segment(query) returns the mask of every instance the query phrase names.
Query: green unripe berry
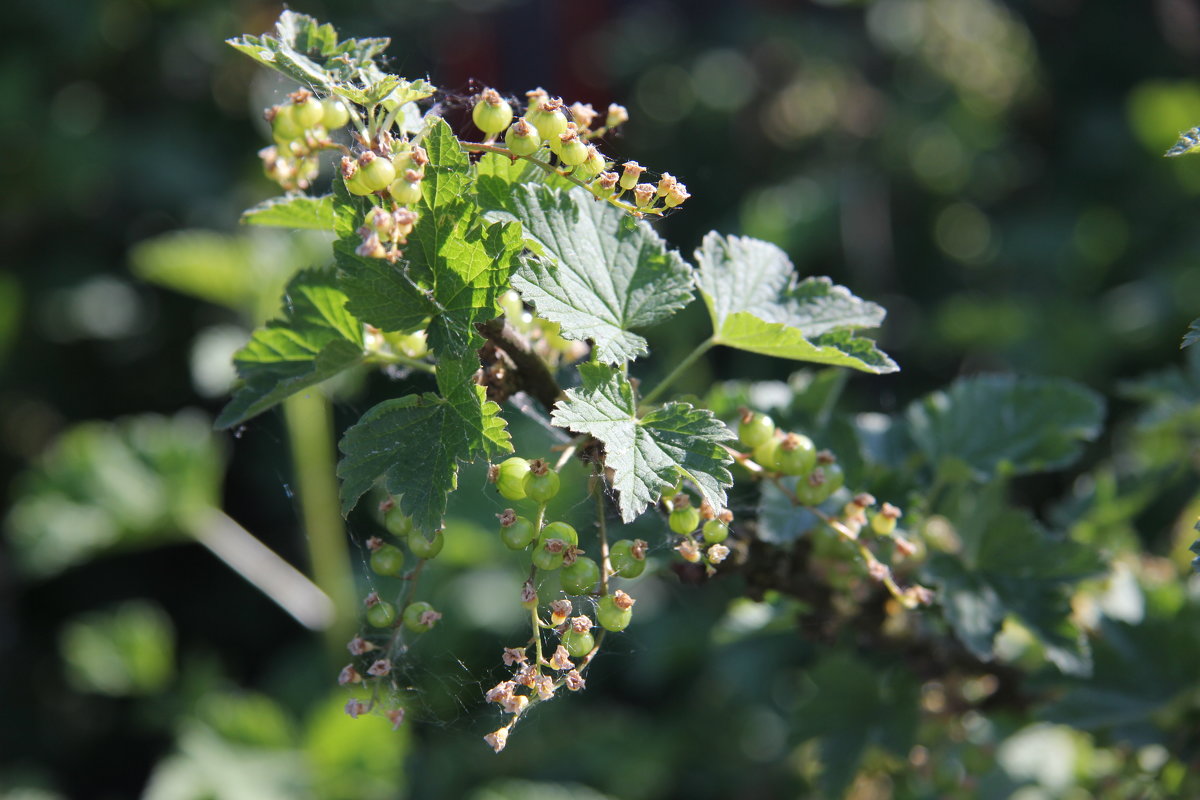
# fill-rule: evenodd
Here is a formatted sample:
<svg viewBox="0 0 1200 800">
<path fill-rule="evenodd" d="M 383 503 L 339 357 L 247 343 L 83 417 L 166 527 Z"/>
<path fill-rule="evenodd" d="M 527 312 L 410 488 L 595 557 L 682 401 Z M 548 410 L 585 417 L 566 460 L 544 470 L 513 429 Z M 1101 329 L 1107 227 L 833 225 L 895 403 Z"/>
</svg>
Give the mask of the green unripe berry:
<svg viewBox="0 0 1200 800">
<path fill-rule="evenodd" d="M 531 562 L 538 570 L 551 571 L 559 569 L 562 565 L 564 558 L 564 553 L 561 549 L 555 553 L 547 548 L 547 541 L 543 539 L 538 542 L 531 555 Z"/>
<path fill-rule="evenodd" d="M 424 177 L 424 166 L 418 163 L 414 158 L 412 148 L 395 153 L 392 157 L 391 161 L 399 180 L 407 180 L 406 173 L 410 170 L 414 171 L 419 177 Z"/>
<path fill-rule="evenodd" d="M 875 533 L 886 536 L 892 534 L 895 530 L 897 526 L 897 521 L 895 517 L 885 515 L 880 512 L 876 512 L 871 519 L 871 527 Z"/>
<path fill-rule="evenodd" d="M 632 613 L 631 607 L 621 608 L 612 594 L 604 597 L 599 601 L 596 611 L 597 622 L 606 630 L 613 632 L 623 631 L 631 621 Z"/>
<path fill-rule="evenodd" d="M 738 430 L 738 437 L 741 443 L 751 449 L 756 448 L 773 438 L 775 433 L 775 424 L 770 416 L 745 410 L 741 418 Z"/>
<path fill-rule="evenodd" d="M 511 125 L 505 135 L 505 143 L 509 150 L 520 156 L 530 156 L 539 149 L 541 145 L 542 137 L 538 129 L 523 117 Z"/>
<path fill-rule="evenodd" d="M 588 150 L 587 145 L 576 137 L 565 141 L 560 140 L 560 144 L 557 153 L 561 161 L 568 166 L 576 166 L 581 164 L 588 158 Z"/>
<path fill-rule="evenodd" d="M 323 115 L 321 123 L 326 129 L 331 131 L 342 128 L 349 122 L 350 116 L 347 106 L 340 100 L 332 98 L 328 98 L 322 101 Z"/>
<path fill-rule="evenodd" d="M 476 126 L 482 131 L 490 136 L 504 130 L 511 122 L 513 118 L 513 111 L 510 105 L 493 89 L 486 89 L 472 110 L 472 119 Z"/>
<path fill-rule="evenodd" d="M 513 550 L 522 550 L 528 547 L 535 537 L 536 531 L 533 522 L 526 518 L 518 516 L 512 524 L 502 526 L 500 533 L 501 538 L 506 547 Z"/>
<path fill-rule="evenodd" d="M 770 473 L 779 471 L 779 440 L 773 436 L 753 449 L 753 460 Z"/>
<path fill-rule="evenodd" d="M 560 521 L 545 525 L 539 538 L 543 541 L 550 539 L 560 539 L 569 545 L 574 546 L 578 544 L 578 536 L 577 532 L 570 524 Z"/>
<path fill-rule="evenodd" d="M 372 571 L 381 576 L 397 577 L 401 575 L 403 571 L 405 560 L 404 552 L 391 544 L 384 544 L 371 554 L 369 561 Z"/>
<path fill-rule="evenodd" d="M 403 616 L 403 625 L 414 633 L 424 633 L 432 628 L 437 617 L 435 616 L 431 619 L 428 615 L 438 615 L 430 603 L 422 601 L 411 603 L 405 610 Z"/>
<path fill-rule="evenodd" d="M 526 115 L 526 120 L 535 127 L 541 139 L 551 145 L 551 150 L 555 149 L 555 142 L 561 143 L 560 135 L 566 131 L 568 121 L 561 110 L 561 101 L 545 101 L 535 110 Z"/>
<path fill-rule="evenodd" d="M 590 593 L 600 579 L 600 568 L 596 561 L 586 557 L 581 556 L 576 558 L 574 563 L 563 568 L 560 574 L 560 583 L 564 592 L 571 595 L 578 595 Z"/>
<path fill-rule="evenodd" d="M 540 459 L 536 459 L 529 463 L 530 471 L 526 476 L 523 483 L 523 487 L 527 496 L 532 500 L 540 504 L 544 504 L 554 497 L 559 492 L 560 480 L 558 474 Z"/>
<path fill-rule="evenodd" d="M 321 124 L 324 118 L 325 111 L 320 100 L 310 95 L 303 100 L 292 104 L 292 112 L 296 122 L 305 129 L 309 129 Z"/>
<path fill-rule="evenodd" d="M 295 106 L 291 104 L 277 106 L 271 124 L 273 137 L 278 141 L 285 142 L 297 139 L 303 136 L 305 126 L 301 125 L 296 117 Z"/>
<path fill-rule="evenodd" d="M 844 475 L 841 468 L 836 462 L 817 465 L 808 476 L 800 479 L 796 486 L 796 498 L 802 505 L 817 506 L 824 502 L 844 484 Z"/>
<path fill-rule="evenodd" d="M 577 168 L 574 174 L 585 181 L 595 177 L 605 170 L 607 163 L 597 148 L 593 145 L 587 145 L 587 156 L 583 162 Z"/>
<path fill-rule="evenodd" d="M 702 536 L 706 544 L 715 544 L 723 542 L 727 538 L 729 533 L 727 525 L 723 522 L 717 519 L 711 519 L 704 523 L 702 530 Z"/>
<path fill-rule="evenodd" d="M 786 475 L 807 475 L 816 464 L 816 450 L 811 440 L 806 436 L 789 432 L 779 444 L 778 453 L 778 462 L 780 471 Z"/>
<path fill-rule="evenodd" d="M 427 539 L 422 533 L 414 530 L 408 537 L 408 545 L 414 556 L 420 559 L 431 559 L 436 557 L 441 551 L 444 545 L 444 537 L 441 531 L 435 532 L 432 538 Z"/>
<path fill-rule="evenodd" d="M 371 626 L 379 628 L 385 628 L 393 626 L 397 618 L 397 614 L 395 606 L 391 603 L 386 601 L 379 601 L 367 607 L 366 612 L 366 617 L 367 621 Z"/>
<path fill-rule="evenodd" d="M 499 493 L 507 499 L 515 501 L 525 499 L 526 495 L 524 484 L 525 479 L 529 472 L 529 462 L 522 458 L 513 456 L 507 459 L 499 464 L 496 468 L 494 482 Z"/>
<path fill-rule="evenodd" d="M 398 504 L 393 503 L 384 511 L 384 524 L 389 533 L 399 538 L 405 538 L 412 532 L 413 527 L 411 518 L 403 513 Z"/>
<path fill-rule="evenodd" d="M 388 191 L 393 200 L 402 205 L 413 205 L 420 201 L 422 194 L 422 185 L 420 181 L 408 181 L 402 177 L 390 183 L 388 187 Z"/>
<path fill-rule="evenodd" d="M 645 542 L 636 543 L 632 540 L 624 539 L 616 542 L 611 546 L 609 554 L 609 563 L 616 574 L 623 578 L 632 579 L 639 577 L 645 569 L 646 563 L 644 554 Z"/>
<path fill-rule="evenodd" d="M 590 632 L 582 631 L 577 631 L 569 627 L 562 635 L 561 640 L 563 646 L 572 658 L 582 658 L 592 651 L 595 645 L 594 637 Z"/>
<path fill-rule="evenodd" d="M 379 191 L 389 186 L 396 178 L 395 170 L 390 159 L 376 157 L 372 154 L 367 153 L 360 157 L 358 173 L 361 178 L 361 182 L 373 192 Z"/>
<path fill-rule="evenodd" d="M 692 533 L 699 526 L 701 517 L 699 510 L 689 504 L 688 506 L 676 508 L 670 513 L 668 523 L 671 530 L 676 534 L 685 535 Z"/>
<path fill-rule="evenodd" d="M 360 169 L 350 178 L 345 180 L 345 184 L 347 189 L 352 195 L 363 196 L 371 194 L 373 190 L 371 190 L 362 177 L 362 170 Z"/>
</svg>

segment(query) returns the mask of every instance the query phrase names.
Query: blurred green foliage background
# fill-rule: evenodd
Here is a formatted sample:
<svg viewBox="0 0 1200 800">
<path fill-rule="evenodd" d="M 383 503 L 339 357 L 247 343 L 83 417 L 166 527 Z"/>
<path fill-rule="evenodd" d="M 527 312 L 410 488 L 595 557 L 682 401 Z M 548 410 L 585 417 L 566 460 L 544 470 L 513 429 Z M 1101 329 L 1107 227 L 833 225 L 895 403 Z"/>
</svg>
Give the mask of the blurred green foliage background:
<svg viewBox="0 0 1200 800">
<path fill-rule="evenodd" d="M 189 539 L 190 507 L 218 507 L 294 564 L 306 563 L 282 414 L 271 412 L 230 437 L 207 432 L 232 380 L 227 357 L 274 310 L 288 274 L 328 257 L 322 239 L 238 229 L 241 210 L 273 194 L 254 153 L 268 138 L 259 112 L 290 89 L 222 43 L 226 37 L 268 29 L 282 7 L 250 0 L 61 0 L 7 7 L 0 63 L 0 243 L 0 484 L 16 525 L 0 549 L 0 798 L 442 797 L 505 798 L 797 797 L 810 790 L 812 756 L 802 743 L 806 715 L 847 715 L 863 729 L 929 688 L 906 683 L 849 709 L 819 705 L 824 682 L 851 681 L 854 672 L 791 631 L 785 609 L 741 600 L 730 582 L 694 588 L 667 576 L 642 585 L 639 623 L 596 663 L 587 692 L 533 714 L 498 759 L 479 740 L 495 722 L 478 698 L 498 675 L 498 649 L 520 624 L 502 598 L 517 584 L 490 532 L 494 501 L 477 469 L 462 477 L 479 502 L 453 523 L 431 599 L 453 613 L 413 660 L 415 725 L 392 733 L 381 719 L 351 721 L 340 712 L 339 655 Z M 893 411 L 960 374 L 997 370 L 1073 377 L 1113 397 L 1118 382 L 1179 362 L 1179 338 L 1200 309 L 1199 159 L 1161 159 L 1179 132 L 1200 122 L 1200 4 L 1190 0 L 1127 4 L 1056 0 L 825 0 L 817 2 L 423 0 L 362 3 L 301 2 L 294 8 L 332 22 L 344 36 L 392 36 L 391 69 L 469 97 L 476 81 L 518 94 L 539 85 L 572 101 L 627 104 L 633 119 L 608 152 L 683 178 L 694 197 L 660 229 L 686 255 L 709 229 L 761 237 L 785 247 L 802 274 L 825 274 L 890 310 L 879 341 L 904 369 L 893 377 L 852 376 L 846 402 L 859 411 Z M 1062 727 L 1032 727 L 1002 716 L 989 722 L 1011 752 L 975 796 L 1069 796 L 1074 777 L 1104 760 L 1087 737 Z M 715 352 L 682 388 L 701 393 L 715 380 L 785 378 L 787 366 L 764 358 Z M 683 323 L 652 331 L 646 370 L 663 372 L 695 345 L 696 329 Z M 338 388 L 339 427 L 398 387 L 379 377 Z M 1142 516 L 1134 534 L 1152 553 L 1170 551 L 1173 515 Z M 167 275 L 184 254 L 211 269 L 212 280 L 184 287 Z M 977 776 L 969 737 L 939 769 Z M 1063 477 L 1021 487 L 1035 507 L 1063 488 Z M 1128 774 L 1157 775 L 1165 760 L 1142 748 Z M 857 797 L 915 796 L 902 786 L 867 784 Z M 166 416 L 76 429 L 75 424 L 149 413 Z M 356 544 L 374 532 L 366 516 L 349 523 Z M 533 424 L 517 428 L 517 441 L 545 446 Z M 466 132 L 466 105 L 450 103 L 450 118 Z M 17 477 L 35 460 L 47 465 L 37 478 Z M 1110 417 L 1122 421 L 1132 406 L 1118 399 Z M 22 499 L 35 490 L 51 493 L 40 506 Z"/>
</svg>

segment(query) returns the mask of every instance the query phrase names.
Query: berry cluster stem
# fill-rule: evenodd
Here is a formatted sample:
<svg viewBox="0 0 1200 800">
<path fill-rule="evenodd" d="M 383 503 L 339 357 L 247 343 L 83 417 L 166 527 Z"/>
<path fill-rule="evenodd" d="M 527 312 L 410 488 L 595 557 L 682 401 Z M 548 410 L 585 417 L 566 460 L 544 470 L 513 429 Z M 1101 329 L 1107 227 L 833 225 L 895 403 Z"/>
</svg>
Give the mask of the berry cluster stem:
<svg viewBox="0 0 1200 800">
<path fill-rule="evenodd" d="M 611 567 L 609 559 L 609 548 L 606 529 L 606 507 L 603 489 L 603 472 L 598 469 L 594 476 L 593 490 L 596 497 L 597 515 L 597 532 L 600 551 L 600 582 L 601 596 L 608 595 L 608 577 Z"/>
</svg>

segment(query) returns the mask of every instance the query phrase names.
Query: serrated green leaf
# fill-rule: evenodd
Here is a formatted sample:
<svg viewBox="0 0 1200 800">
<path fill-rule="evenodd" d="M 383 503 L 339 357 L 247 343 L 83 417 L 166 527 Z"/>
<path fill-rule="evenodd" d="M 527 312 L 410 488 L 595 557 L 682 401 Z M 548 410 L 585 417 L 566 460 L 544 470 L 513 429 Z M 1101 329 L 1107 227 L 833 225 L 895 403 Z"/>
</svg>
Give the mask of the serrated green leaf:
<svg viewBox="0 0 1200 800">
<path fill-rule="evenodd" d="M 1181 349 L 1191 346 L 1200 340 L 1200 317 L 1190 323 L 1189 327 L 1182 340 Z"/>
<path fill-rule="evenodd" d="M 430 160 L 423 183 L 423 197 L 418 207 L 419 219 L 404 250 L 404 259 L 393 264 L 383 259 L 365 258 L 354 253 L 361 239 L 356 232 L 371 205 L 370 199 L 351 197 L 339 182 L 335 197 L 336 232 L 335 254 L 342 273 L 342 285 L 349 300 L 348 308 L 363 321 L 387 331 L 410 332 L 428 326 L 430 347 L 438 358 L 463 358 L 482 343 L 473 325 L 497 317 L 496 298 L 506 289 L 521 246 L 519 226 L 512 223 L 485 223 L 473 199 L 469 160 L 446 122 L 437 118 L 424 141 Z"/>
<path fill-rule="evenodd" d="M 409 104 L 434 95 L 435 87 L 426 80 L 419 79 L 414 81 L 401 80 L 386 97 L 382 98 L 382 103 L 389 112 L 398 106 Z"/>
<path fill-rule="evenodd" d="M 513 212 L 540 255 L 523 258 L 512 282 L 540 316 L 560 325 L 560 334 L 567 339 L 593 341 L 597 360 L 607 363 L 622 363 L 647 352 L 646 340 L 631 330 L 663 322 L 692 300 L 692 269 L 676 252 L 670 249 L 647 222 L 631 220 L 626 213 L 579 190 L 565 192 L 528 184 L 517 188 L 512 196 Z"/>
<path fill-rule="evenodd" d="M 1090 667 L 1090 655 L 1081 633 L 1071 620 L 1070 594 L 1074 583 L 1103 571 L 1104 565 L 1096 553 L 1076 542 L 1049 534 L 1025 511 L 1006 507 L 1003 502 L 1004 486 L 998 482 L 982 492 L 972 487 L 962 492 L 949 516 L 962 543 L 962 552 L 933 554 L 926 567 L 926 579 L 939 589 L 939 601 L 946 617 L 963 643 L 978 657 L 991 660 L 994 653 L 994 638 L 1010 614 L 1029 628 L 1045 646 L 1047 657 L 1066 674 L 1086 674 Z"/>
<path fill-rule="evenodd" d="M 785 253 L 773 244 L 747 237 L 721 236 L 714 232 L 707 235 L 696 253 L 698 267 L 697 284 L 708 308 L 713 327 L 712 343 L 783 358 L 848 367 L 878 374 L 896 371 L 898 366 L 870 340 L 855 335 L 857 329 L 880 326 L 886 312 L 879 306 L 861 299 L 826 278 L 809 278 L 797 283 L 795 269 Z"/>
<path fill-rule="evenodd" d="M 529 160 L 523 159 L 514 159 L 495 153 L 485 153 L 476 164 L 477 186 L 477 199 L 480 206 L 491 212 L 503 212 L 515 218 L 516 210 L 515 193 L 522 184 L 541 184 L 566 191 L 575 186 L 570 181 L 556 173 L 548 172 Z M 505 215 L 492 213 L 488 218 L 509 219 Z"/>
<path fill-rule="evenodd" d="M 1010 375 L 983 375 L 957 380 L 948 390 L 932 394 L 910 405 L 905 414 L 911 437 L 934 465 L 952 462 L 966 465 L 978 480 L 987 480 L 1004 468 L 1018 475 L 1067 467 L 1079 457 L 1082 444 L 1099 436 L 1104 416 L 1104 399 L 1084 386 L 1065 379 L 1021 377 Z"/>
<path fill-rule="evenodd" d="M 331 194 L 317 197 L 294 195 L 269 199 L 243 212 L 240 222 L 250 225 L 329 231 L 334 229 L 333 203 Z"/>
<path fill-rule="evenodd" d="M 216 427 L 222 429 L 237 425 L 269 408 L 295 393 L 360 364 L 365 359 L 363 325 L 345 309 L 345 295 L 336 287 L 333 274 L 310 269 L 299 274 L 290 283 L 285 294 L 285 319 L 270 322 L 256 331 L 248 344 L 234 356 L 234 362 L 243 383 L 216 421 Z"/>
<path fill-rule="evenodd" d="M 362 495 L 382 479 L 385 490 L 392 494 L 401 495 L 400 506 L 420 531 L 431 533 L 441 528 L 449 494 L 457 488 L 459 461 L 470 461 L 510 449 L 507 432 L 497 404 L 486 400 L 483 386 L 469 386 L 475 401 L 457 403 L 433 394 L 411 395 L 382 402 L 366 412 L 358 422 L 346 431 L 339 444 L 343 456 L 336 471 L 343 482 L 341 492 L 343 514 L 348 514 Z M 460 412 L 463 407 L 469 412 L 465 418 Z"/>
<path fill-rule="evenodd" d="M 584 377 L 583 387 L 566 391 L 566 398 L 552 409 L 552 420 L 555 425 L 593 436 L 605 445 L 605 465 L 614 471 L 613 486 L 619 494 L 618 503 L 623 521 L 631 522 L 660 497 L 662 489 L 682 475 L 696 485 L 704 499 L 717 509 L 726 506 L 725 487 L 732 485 L 732 476 L 726 468 L 733 460 L 721 443 L 735 438 L 728 428 L 710 412 L 684 403 L 669 403 L 638 419 L 636 395 L 626 376 L 618 370 L 599 364 L 586 364 L 579 368 Z"/>
<path fill-rule="evenodd" d="M 906 671 L 868 663 L 846 653 L 834 652 L 825 657 L 804 674 L 811 687 L 807 698 L 798 705 L 792 718 L 791 733 L 798 742 L 817 737 L 823 769 L 819 781 L 827 797 L 841 797 L 853 779 L 869 747 L 879 747 L 903 757 L 915 743 L 920 703 L 920 683 Z"/>
</svg>

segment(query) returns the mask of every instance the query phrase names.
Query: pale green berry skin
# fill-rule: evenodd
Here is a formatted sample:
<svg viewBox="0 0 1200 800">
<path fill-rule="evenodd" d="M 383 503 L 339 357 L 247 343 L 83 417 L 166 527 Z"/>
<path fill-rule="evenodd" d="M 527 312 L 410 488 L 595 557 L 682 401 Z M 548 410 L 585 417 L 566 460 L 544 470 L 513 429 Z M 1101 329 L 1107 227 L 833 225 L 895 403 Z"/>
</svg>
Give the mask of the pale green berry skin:
<svg viewBox="0 0 1200 800">
<path fill-rule="evenodd" d="M 603 157 L 599 155 L 597 151 L 588 148 L 588 154 L 584 161 L 577 168 L 574 174 L 579 177 L 585 180 L 589 180 L 597 176 L 604 171 L 607 165 Z"/>
<path fill-rule="evenodd" d="M 303 136 L 305 126 L 301 125 L 296 117 L 295 108 L 292 104 L 286 104 L 278 107 L 271 124 L 273 137 L 284 142 L 295 140 Z"/>
<path fill-rule="evenodd" d="M 559 539 L 570 545 L 574 546 L 578 544 L 578 533 L 572 526 L 567 523 L 559 521 L 545 525 L 539 538 L 543 541 L 553 538 Z"/>
<path fill-rule="evenodd" d="M 806 475 L 812 470 L 816 463 L 816 449 L 812 441 L 806 436 L 796 434 L 791 441 L 797 445 L 789 450 L 785 443 L 781 443 L 778 452 L 779 470 L 786 475 Z"/>
<path fill-rule="evenodd" d="M 321 123 L 328 131 L 336 130 L 341 128 L 348 124 L 350 117 L 349 111 L 344 102 L 331 98 L 322 101 L 323 115 Z"/>
<path fill-rule="evenodd" d="M 405 609 L 403 616 L 403 623 L 407 629 L 415 633 L 422 633 L 426 632 L 432 628 L 432 624 L 424 624 L 420 621 L 422 614 L 435 609 L 427 602 L 419 601 L 411 604 Z"/>
<path fill-rule="evenodd" d="M 669 516 L 668 523 L 671 530 L 675 533 L 681 535 L 687 535 L 694 531 L 699 525 L 701 517 L 698 509 L 693 506 L 673 510 Z"/>
<path fill-rule="evenodd" d="M 567 120 L 561 109 L 547 112 L 539 108 L 527 115 L 527 121 L 536 128 L 541 139 L 551 145 L 551 149 L 555 150 L 555 141 L 561 142 L 561 134 L 565 132 L 567 127 Z"/>
<path fill-rule="evenodd" d="M 399 538 L 405 538 L 412 532 L 413 528 L 411 518 L 403 513 L 398 505 L 394 505 L 384 513 L 384 524 L 389 533 Z"/>
<path fill-rule="evenodd" d="M 559 569 L 562 565 L 564 558 L 564 554 L 562 551 L 555 553 L 546 549 L 544 538 L 538 544 L 531 555 L 531 562 L 537 569 L 547 571 L 553 571 Z"/>
<path fill-rule="evenodd" d="M 840 466 L 835 463 L 816 466 L 808 476 L 800 479 L 797 483 L 795 491 L 797 499 L 804 505 L 817 506 L 824 502 L 844 484 L 844 475 Z"/>
<path fill-rule="evenodd" d="M 593 560 L 587 557 L 579 556 L 574 563 L 563 568 L 560 574 L 560 583 L 564 592 L 571 595 L 581 595 L 590 593 L 595 587 L 600 578 L 600 566 Z"/>
<path fill-rule="evenodd" d="M 408 545 L 414 556 L 420 559 L 433 559 L 442 551 L 444 544 L 444 534 L 440 531 L 436 532 L 432 538 L 427 538 L 421 533 L 413 530 L 408 539 Z"/>
<path fill-rule="evenodd" d="M 502 99 L 499 103 L 494 105 L 483 100 L 478 101 L 472 110 L 472 118 L 475 125 L 486 134 L 493 135 L 503 131 L 513 120 L 513 111 L 509 103 Z"/>
<path fill-rule="evenodd" d="M 572 658 L 582 658 L 592 651 L 595 646 L 594 636 L 589 632 L 580 632 L 573 629 L 569 629 L 562 634 L 561 641 L 563 646 Z"/>
<path fill-rule="evenodd" d="M 388 191 L 393 200 L 402 205 L 412 205 L 420 201 L 422 194 L 422 187 L 420 181 L 412 182 L 407 181 L 403 177 L 392 182 L 388 187 Z"/>
<path fill-rule="evenodd" d="M 510 127 L 505 135 L 505 143 L 508 149 L 520 156 L 530 156 L 540 148 L 542 139 L 540 132 L 530 123 L 534 130 L 527 136 L 518 136 L 515 132 L 515 126 Z"/>
<path fill-rule="evenodd" d="M 373 192 L 362 178 L 362 170 L 360 169 L 349 179 L 344 182 L 349 193 L 359 196 L 369 195 Z"/>
<path fill-rule="evenodd" d="M 501 538 L 506 547 L 513 550 L 522 550 L 528 547 L 535 537 L 536 532 L 533 522 L 524 517 L 518 517 L 512 525 L 502 527 L 500 533 Z"/>
<path fill-rule="evenodd" d="M 525 459 L 513 456 L 507 459 L 499 465 L 497 474 L 496 487 L 500 494 L 507 499 L 517 501 L 525 499 L 526 495 L 524 484 L 525 478 L 529 473 L 529 462 Z"/>
<path fill-rule="evenodd" d="M 587 146 L 576 138 L 566 142 L 561 142 L 557 152 L 560 159 L 563 163 L 569 166 L 576 166 L 581 164 L 587 159 L 588 153 Z"/>
<path fill-rule="evenodd" d="M 393 545 L 385 544 L 371 554 L 369 561 L 372 571 L 381 576 L 397 577 L 403 573 L 405 559 L 403 551 Z"/>
<path fill-rule="evenodd" d="M 545 503 L 558 494 L 560 483 L 559 475 L 553 470 L 548 469 L 543 475 L 537 475 L 531 472 L 524 478 L 523 487 L 528 498 L 538 503 Z"/>
<path fill-rule="evenodd" d="M 871 522 L 871 526 L 874 532 L 880 535 L 887 536 L 892 534 L 895 530 L 897 526 L 897 522 L 896 518 L 885 515 L 881 513 L 877 513 L 872 516 Z"/>
<path fill-rule="evenodd" d="M 404 150 L 393 155 L 391 161 L 399 180 L 406 180 L 405 174 L 408 170 L 412 170 L 423 176 L 424 172 L 424 167 L 417 164 L 413 159 L 411 154 L 411 150 Z"/>
<path fill-rule="evenodd" d="M 373 627 L 382 628 L 392 627 L 395 623 L 397 616 L 396 608 L 392 603 L 385 601 L 381 601 L 368 607 L 366 611 L 366 618 L 368 623 Z"/>
<path fill-rule="evenodd" d="M 724 523 L 716 519 L 706 521 L 702 529 L 702 536 L 706 544 L 716 544 L 725 541 L 728 537 L 729 533 L 728 528 Z"/>
<path fill-rule="evenodd" d="M 596 612 L 597 622 L 606 630 L 613 632 L 623 631 L 630 623 L 632 616 L 632 609 L 619 609 L 611 596 L 604 596 L 598 603 Z"/>
<path fill-rule="evenodd" d="M 775 472 L 779 471 L 779 440 L 773 436 L 753 449 L 753 460 L 766 470 L 771 472 Z"/>
<path fill-rule="evenodd" d="M 618 576 L 628 579 L 638 578 L 645 570 L 646 562 L 644 558 L 638 559 L 633 554 L 634 541 L 625 539 L 616 542 L 610 547 L 609 558 L 610 564 Z"/>
<path fill-rule="evenodd" d="M 775 430 L 775 425 L 771 417 L 764 414 L 755 413 L 748 422 L 739 422 L 738 437 L 741 443 L 747 447 L 753 449 L 766 442 L 774 436 Z"/>
<path fill-rule="evenodd" d="M 295 121 L 304 129 L 309 129 L 321 124 L 324 118 L 325 110 L 320 101 L 314 97 L 310 97 L 302 102 L 292 104 Z"/>
<path fill-rule="evenodd" d="M 361 177 L 361 182 L 373 192 L 387 188 L 396 178 L 395 168 L 389 159 L 381 158 L 376 158 L 365 165 L 360 162 L 358 173 Z"/>
</svg>

